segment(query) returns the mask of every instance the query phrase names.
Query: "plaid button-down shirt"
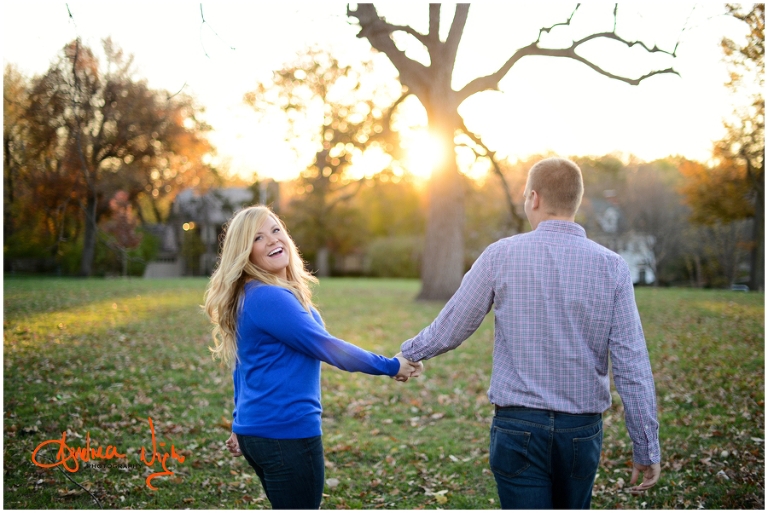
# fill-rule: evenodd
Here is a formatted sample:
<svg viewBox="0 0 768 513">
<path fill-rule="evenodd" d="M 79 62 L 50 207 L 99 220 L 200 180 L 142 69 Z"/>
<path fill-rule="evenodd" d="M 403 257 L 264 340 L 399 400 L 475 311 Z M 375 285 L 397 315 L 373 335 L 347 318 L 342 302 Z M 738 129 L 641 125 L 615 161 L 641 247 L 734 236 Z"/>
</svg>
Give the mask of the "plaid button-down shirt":
<svg viewBox="0 0 768 513">
<path fill-rule="evenodd" d="M 488 395 L 492 403 L 501 406 L 518 406 L 572 413 L 601 413 L 610 407 L 609 353 L 615 385 L 624 404 L 627 429 L 634 446 L 634 461 L 641 464 L 658 463 L 660 458 L 654 381 L 628 266 L 620 256 L 586 238 L 585 230 L 576 223 L 564 221 L 543 221 L 535 231 L 500 240 L 487 248 L 464 277 L 460 287 L 433 323 L 401 345 L 403 356 L 414 361 L 428 359 L 457 347 L 475 331 L 493 305 L 495 317 L 495 337 L 492 378 Z"/>
</svg>

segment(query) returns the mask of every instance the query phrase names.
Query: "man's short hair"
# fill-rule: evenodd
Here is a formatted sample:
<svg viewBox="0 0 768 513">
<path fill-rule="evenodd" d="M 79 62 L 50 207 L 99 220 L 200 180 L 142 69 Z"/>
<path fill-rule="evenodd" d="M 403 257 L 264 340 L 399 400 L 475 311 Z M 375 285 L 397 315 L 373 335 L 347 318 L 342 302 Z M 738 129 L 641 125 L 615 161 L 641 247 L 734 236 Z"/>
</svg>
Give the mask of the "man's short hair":
<svg viewBox="0 0 768 513">
<path fill-rule="evenodd" d="M 581 170 L 575 163 L 567 159 L 553 157 L 537 162 L 529 171 L 526 193 L 535 190 L 543 200 L 550 214 L 571 216 L 575 214 L 580 205 L 584 189 Z"/>
</svg>

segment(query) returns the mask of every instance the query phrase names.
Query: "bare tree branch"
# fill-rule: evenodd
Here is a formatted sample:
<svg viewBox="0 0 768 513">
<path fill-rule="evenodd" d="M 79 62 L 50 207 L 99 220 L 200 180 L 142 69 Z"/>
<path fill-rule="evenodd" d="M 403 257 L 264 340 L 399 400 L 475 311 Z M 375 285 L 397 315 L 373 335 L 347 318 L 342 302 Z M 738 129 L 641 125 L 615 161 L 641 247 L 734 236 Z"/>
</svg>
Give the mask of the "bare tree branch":
<svg viewBox="0 0 768 513">
<path fill-rule="evenodd" d="M 630 48 L 636 45 L 640 45 L 649 53 L 663 53 L 674 57 L 673 53 L 659 48 L 655 45 L 651 49 L 643 41 L 628 41 L 620 37 L 614 32 L 603 32 L 589 35 L 582 39 L 573 43 L 570 49 L 574 50 L 579 46 L 584 43 L 594 39 L 601 38 L 612 39 L 622 43 Z"/>
<path fill-rule="evenodd" d="M 456 4 L 454 19 L 445 42 L 444 51 L 444 57 L 448 69 L 453 70 L 454 65 L 459 43 L 463 33 L 467 20 L 470 3 Z"/>
<path fill-rule="evenodd" d="M 652 76 L 660 74 L 674 74 L 679 76 L 679 73 L 672 68 L 652 71 L 638 78 L 629 78 L 611 73 L 575 52 L 579 46 L 589 41 L 600 38 L 611 39 L 622 43 L 631 48 L 636 45 L 641 45 L 648 53 L 665 53 L 674 57 L 673 53 L 660 49 L 655 45 L 652 49 L 640 41 L 627 41 L 611 31 L 602 33 L 592 34 L 572 43 L 571 47 L 558 49 L 540 48 L 537 41 L 526 47 L 517 50 L 513 56 L 495 73 L 474 79 L 462 88 L 458 94 L 461 101 L 478 92 L 486 90 L 498 90 L 498 84 L 515 63 L 525 56 L 532 55 L 569 58 L 581 62 L 606 77 L 624 82 L 631 85 L 637 85 L 644 80 Z"/>
<path fill-rule="evenodd" d="M 375 30 L 380 31 L 385 31 L 389 33 L 397 31 L 401 31 L 411 35 L 424 45 L 428 47 L 430 42 L 429 35 L 425 35 L 408 26 L 399 25 L 395 25 L 388 23 L 382 18 L 377 16 L 375 9 L 372 4 L 360 4 L 357 11 L 353 12 L 348 9 L 347 14 L 357 17 L 355 14 L 360 11 L 361 7 L 370 5 L 377 17 Z M 356 37 L 367 37 L 367 34 L 364 36 L 359 35 Z M 362 31 L 365 30 L 361 23 Z M 430 24 L 432 21 L 430 18 Z"/>
<path fill-rule="evenodd" d="M 435 44 L 439 42 L 440 16 L 441 8 L 441 4 L 437 3 L 430 3 L 429 6 L 429 38 L 431 43 Z"/>
<path fill-rule="evenodd" d="M 236 47 L 233 47 L 226 42 L 211 26 L 204 18 L 203 9 L 202 3 L 200 3 L 200 8 L 201 20 L 202 20 L 200 28 L 200 40 L 203 51 L 206 57 L 210 58 L 207 52 L 203 43 L 202 37 L 202 33 L 203 27 L 207 25 L 208 27 L 213 33 L 221 41 L 232 50 L 234 51 Z"/>
<path fill-rule="evenodd" d="M 75 29 L 76 33 L 77 33 L 77 26 L 71 11 L 69 7 L 68 3 L 65 3 L 66 9 L 67 7 L 68 16 Z"/>
<path fill-rule="evenodd" d="M 496 158 L 496 152 L 491 150 L 480 138 L 478 135 L 468 130 L 463 120 L 461 120 L 460 128 L 474 143 L 483 148 L 485 155 L 479 153 L 475 148 L 471 148 L 476 156 L 480 157 L 484 156 L 488 157 L 492 165 L 494 172 L 499 178 L 502 184 L 511 218 L 512 225 L 519 234 L 524 230 L 524 219 L 518 213 L 513 200 L 509 186 Z"/>
<path fill-rule="evenodd" d="M 579 8 L 581 4 L 579 2 L 576 6 L 573 11 L 569 17 L 565 22 L 557 23 L 549 27 L 544 27 L 539 30 L 539 33 L 535 44 L 539 42 L 543 33 L 550 33 L 555 27 L 560 26 L 569 26 L 576 12 Z"/>
<path fill-rule="evenodd" d="M 465 85 L 457 94 L 460 102 L 472 95 L 481 91 L 492 90 L 498 90 L 498 83 L 517 62 L 526 55 L 536 55 L 537 43 L 533 43 L 527 47 L 519 49 L 504 64 L 501 68 L 492 74 L 476 78 Z"/>
<path fill-rule="evenodd" d="M 349 185 L 354 184 L 356 185 L 355 189 L 345 194 L 338 197 L 332 201 L 325 207 L 325 211 L 329 212 L 339 204 L 347 201 L 354 197 L 359 192 L 362 187 L 366 182 L 366 178 L 362 178 L 356 181 L 350 182 L 341 188 L 344 188 Z"/>
<path fill-rule="evenodd" d="M 165 95 L 167 96 L 167 100 L 171 100 L 174 97 L 181 93 L 186 86 L 187 86 L 187 82 L 185 80 L 185 82 L 182 86 L 177 92 L 172 95 Z"/>
<path fill-rule="evenodd" d="M 677 50 L 682 40 L 683 34 L 689 29 L 688 24 L 692 17 L 696 9 L 696 5 L 695 3 L 691 10 L 691 11 L 687 17 L 682 30 L 678 39 L 674 47 L 672 52 L 672 56 L 676 56 Z"/>
<path fill-rule="evenodd" d="M 407 88 L 401 95 L 387 110 L 384 114 L 383 119 L 383 131 L 375 137 L 372 137 L 372 139 L 386 139 L 393 131 L 391 126 L 392 118 L 393 114 L 396 109 L 406 98 L 412 94 Z"/>
<path fill-rule="evenodd" d="M 353 11 L 347 6 L 347 15 L 357 18 L 361 28 L 356 37 L 361 38 L 367 38 L 373 47 L 382 52 L 389 58 L 399 72 L 401 83 L 410 89 L 418 96 L 424 96 L 426 91 L 429 72 L 427 67 L 422 64 L 407 57 L 404 52 L 398 49 L 391 37 L 392 31 L 403 30 L 413 35 L 427 47 L 428 38 L 409 27 L 400 27 L 389 24 L 379 16 L 373 4 L 357 4 L 357 10 Z"/>
<path fill-rule="evenodd" d="M 568 49 L 537 49 L 536 55 L 559 57 L 565 57 L 573 59 L 583 63 L 599 73 L 609 78 L 624 82 L 633 85 L 637 85 L 642 81 L 652 76 L 660 74 L 674 74 L 679 76 L 679 73 L 672 68 L 652 71 L 638 78 L 633 79 L 613 74 L 596 65 L 587 59 L 575 53 L 575 46 Z"/>
</svg>

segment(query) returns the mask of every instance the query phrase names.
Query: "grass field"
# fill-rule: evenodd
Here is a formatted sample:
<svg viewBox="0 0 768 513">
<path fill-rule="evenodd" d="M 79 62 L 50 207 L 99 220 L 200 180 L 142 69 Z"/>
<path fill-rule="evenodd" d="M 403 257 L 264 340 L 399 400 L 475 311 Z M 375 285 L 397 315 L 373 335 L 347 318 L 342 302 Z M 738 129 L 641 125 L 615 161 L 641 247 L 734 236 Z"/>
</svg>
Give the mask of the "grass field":
<svg viewBox="0 0 768 513">
<path fill-rule="evenodd" d="M 98 508 L 92 493 L 103 508 L 164 509 L 189 508 L 269 508 L 256 476 L 242 458 L 231 458 L 224 450 L 233 405 L 231 375 L 209 359 L 209 326 L 199 308 L 206 283 L 205 279 L 149 280 L 4 279 L 4 508 Z M 601 465 L 593 496 L 594 509 L 764 509 L 764 294 L 645 288 L 636 291 L 656 381 L 661 428 L 663 467 L 660 484 L 639 498 L 624 491 L 630 478 L 631 451 L 618 395 L 604 417 L 605 435 Z M 498 509 L 495 483 L 488 467 L 489 426 L 493 413 L 486 396 L 491 369 L 493 322 L 489 316 L 478 331 L 458 349 L 426 363 L 426 375 L 403 384 L 387 378 L 347 373 L 323 366 L 324 439 L 327 483 L 322 508 L 451 509 Z M 330 333 L 376 352 L 393 356 L 403 340 L 415 334 L 436 316 L 442 304 L 413 302 L 417 281 L 324 279 L 315 294 Z M 32 464 L 32 452 L 47 440 L 60 440 L 40 448 L 36 461 L 54 463 L 64 430 L 67 446 L 118 451 L 126 458 L 93 460 L 72 473 Z M 149 474 L 162 471 L 161 461 L 152 461 L 152 418 L 158 458 L 175 451 L 165 462 L 170 474 L 151 479 L 154 491 L 145 484 Z"/>
</svg>

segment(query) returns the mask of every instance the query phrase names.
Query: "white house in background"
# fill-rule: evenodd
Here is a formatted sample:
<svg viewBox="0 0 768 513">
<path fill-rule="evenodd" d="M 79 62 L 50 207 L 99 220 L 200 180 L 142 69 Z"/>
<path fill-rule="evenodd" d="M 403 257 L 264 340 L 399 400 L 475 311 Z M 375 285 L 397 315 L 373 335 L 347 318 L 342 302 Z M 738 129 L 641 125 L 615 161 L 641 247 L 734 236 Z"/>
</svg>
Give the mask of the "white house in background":
<svg viewBox="0 0 768 513">
<path fill-rule="evenodd" d="M 655 258 L 652 249 L 654 241 L 653 236 L 636 233 L 632 231 L 624 234 L 622 247 L 618 254 L 628 263 L 633 283 L 636 284 L 650 284 L 654 283 L 656 278 L 654 273 L 655 263 Z"/>
<path fill-rule="evenodd" d="M 581 208 L 579 214 L 587 219 L 583 221 L 589 238 L 611 250 L 619 254 L 628 264 L 632 278 L 633 284 L 647 285 L 655 282 L 655 257 L 652 249 L 655 242 L 653 236 L 631 230 L 626 224 L 624 217 L 615 200 L 615 193 L 611 191 L 605 191 L 605 199 L 585 198 Z"/>
<path fill-rule="evenodd" d="M 174 277 L 192 274 L 209 275 L 213 272 L 218 257 L 219 239 L 224 225 L 236 211 L 246 206 L 258 203 L 269 204 L 274 210 L 279 210 L 279 183 L 265 180 L 259 190 L 259 198 L 254 198 L 253 188 L 235 187 L 212 189 L 205 193 L 189 188 L 179 193 L 173 203 L 168 223 L 163 225 L 157 225 L 151 229 L 160 240 L 160 251 L 155 261 L 148 263 L 144 274 L 144 278 Z M 197 250 L 192 253 L 197 261 L 189 262 L 190 255 L 184 255 L 185 250 L 184 246 L 185 232 L 197 232 L 199 241 Z"/>
</svg>

